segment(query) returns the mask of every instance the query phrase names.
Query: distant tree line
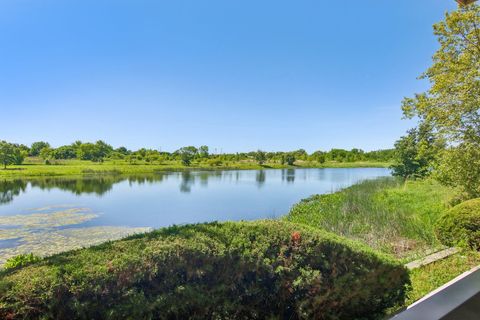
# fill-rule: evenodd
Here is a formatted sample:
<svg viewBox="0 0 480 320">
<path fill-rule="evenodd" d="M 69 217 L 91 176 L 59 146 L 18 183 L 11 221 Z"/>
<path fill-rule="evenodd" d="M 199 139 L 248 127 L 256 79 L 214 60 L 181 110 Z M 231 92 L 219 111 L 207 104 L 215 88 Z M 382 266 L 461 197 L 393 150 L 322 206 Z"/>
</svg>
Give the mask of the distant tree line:
<svg viewBox="0 0 480 320">
<path fill-rule="evenodd" d="M 206 161 L 212 166 L 219 166 L 226 162 L 255 161 L 261 165 L 268 163 L 280 163 L 286 165 L 294 165 L 296 161 L 323 163 L 328 161 L 343 162 L 369 161 L 384 162 L 391 161 L 394 155 L 394 150 L 390 149 L 366 152 L 360 149 L 345 150 L 341 149 L 333 149 L 329 151 L 317 151 L 309 154 L 303 149 L 287 152 L 268 152 L 260 150 L 243 153 L 233 153 L 211 154 L 208 146 L 202 146 L 198 147 L 192 146 L 183 147 L 173 152 L 167 152 L 151 149 L 142 148 L 135 151 L 122 147 L 115 148 L 100 139 L 94 143 L 77 141 L 71 144 L 54 148 L 48 142 L 40 141 L 32 143 L 30 147 L 20 144 L 11 143 L 4 141 L 0 141 L 0 162 L 6 169 L 6 165 L 21 164 L 27 156 L 32 157 L 38 157 L 44 160 L 47 165 L 56 160 L 68 160 L 75 159 L 96 162 L 102 162 L 106 160 L 123 160 L 131 164 L 142 163 L 161 163 L 165 161 L 179 161 L 185 166 L 189 166 L 195 161 Z"/>
</svg>

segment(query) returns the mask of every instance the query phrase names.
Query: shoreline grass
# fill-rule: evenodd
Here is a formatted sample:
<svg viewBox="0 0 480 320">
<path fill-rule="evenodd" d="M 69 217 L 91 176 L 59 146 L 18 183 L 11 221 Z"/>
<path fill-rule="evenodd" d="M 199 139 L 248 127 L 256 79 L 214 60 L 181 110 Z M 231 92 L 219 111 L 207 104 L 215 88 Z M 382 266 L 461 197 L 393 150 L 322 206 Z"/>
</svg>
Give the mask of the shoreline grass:
<svg viewBox="0 0 480 320">
<path fill-rule="evenodd" d="M 454 190 L 447 188 L 432 180 L 412 181 L 404 181 L 394 178 L 382 178 L 365 181 L 335 193 L 322 195 L 316 195 L 302 201 L 293 207 L 288 215 L 283 219 L 293 222 L 307 225 L 326 230 L 345 237 L 365 243 L 375 249 L 395 256 L 403 261 L 410 261 L 423 256 L 429 252 L 443 247 L 436 237 L 434 227 L 436 221 L 442 214 L 455 194 Z"/>
<path fill-rule="evenodd" d="M 161 163 L 143 163 L 131 164 L 121 160 L 111 160 L 100 163 L 96 163 L 88 161 L 74 160 L 58 161 L 54 164 L 48 165 L 41 163 L 36 159 L 27 159 L 26 164 L 10 166 L 5 169 L 0 169 L 0 177 L 12 177 L 16 178 L 21 177 L 46 176 L 74 176 L 93 175 L 116 174 L 144 174 L 167 171 L 209 170 L 213 171 L 218 170 L 257 170 L 280 169 L 311 168 L 388 168 L 391 163 L 381 162 L 327 162 L 322 164 L 313 162 L 299 162 L 294 166 L 283 165 L 279 163 L 267 163 L 263 165 L 248 161 L 230 162 L 226 162 L 219 166 L 213 166 L 206 162 L 193 162 L 191 166 L 184 166 L 178 161 L 168 161 Z"/>
</svg>

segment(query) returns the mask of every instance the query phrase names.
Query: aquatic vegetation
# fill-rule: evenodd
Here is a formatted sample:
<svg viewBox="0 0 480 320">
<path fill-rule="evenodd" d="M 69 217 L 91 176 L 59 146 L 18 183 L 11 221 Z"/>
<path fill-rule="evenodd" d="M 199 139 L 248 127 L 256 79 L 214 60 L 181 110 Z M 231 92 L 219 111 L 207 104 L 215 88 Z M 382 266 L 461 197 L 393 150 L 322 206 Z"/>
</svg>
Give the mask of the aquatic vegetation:
<svg viewBox="0 0 480 320">
<path fill-rule="evenodd" d="M 39 256 L 47 256 L 69 250 L 85 247 L 102 243 L 108 241 L 122 238 L 132 234 L 145 232 L 150 230 L 150 228 L 136 228 L 116 226 L 72 227 L 97 218 L 98 214 L 94 213 L 88 208 L 82 208 L 59 206 L 52 206 L 43 208 L 33 209 L 27 214 L 0 217 L 0 241 L 6 241 L 6 245 L 0 246 L 0 266 L 4 264 L 9 258 L 19 255 L 32 253 Z"/>
<path fill-rule="evenodd" d="M 74 207 L 61 210 L 57 207 L 45 207 L 47 208 L 33 209 L 33 213 L 8 216 L 0 216 L 0 228 L 8 227 L 22 230 L 27 229 L 58 227 L 68 225 L 79 224 L 95 218 L 99 215 L 94 213 L 88 208 L 78 208 Z M 2 234 L 0 229 L 0 239 L 3 239 Z M 8 231 L 8 229 L 2 231 Z"/>
<path fill-rule="evenodd" d="M 374 180 L 366 181 L 332 194 L 316 195 L 302 201 L 293 207 L 289 214 L 284 218 L 289 221 L 304 224 L 323 229 L 353 239 L 361 241 L 373 248 L 394 255 L 399 258 L 414 259 L 442 246 L 435 234 L 435 223 L 447 208 L 450 201 L 455 196 L 455 191 L 432 180 L 414 181 L 403 182 L 402 180 L 393 178 L 382 178 Z"/>
</svg>

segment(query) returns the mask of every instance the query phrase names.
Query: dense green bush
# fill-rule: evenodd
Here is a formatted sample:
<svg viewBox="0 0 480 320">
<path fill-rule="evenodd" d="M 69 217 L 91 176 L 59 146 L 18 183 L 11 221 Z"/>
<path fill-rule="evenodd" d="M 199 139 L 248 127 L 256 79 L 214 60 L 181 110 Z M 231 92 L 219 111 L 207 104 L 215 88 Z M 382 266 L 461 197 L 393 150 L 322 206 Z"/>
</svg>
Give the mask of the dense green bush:
<svg viewBox="0 0 480 320">
<path fill-rule="evenodd" d="M 89 248 L 56 255 L 20 269 L 3 272 L 0 276 L 0 318 L 17 319 L 256 319 L 371 319 L 382 315 L 383 310 L 404 301 L 408 273 L 402 265 L 363 246 L 312 228 L 279 221 L 258 221 L 252 222 L 202 224 L 168 228 Z"/>
<path fill-rule="evenodd" d="M 480 198 L 464 202 L 454 207 L 445 213 L 440 219 L 437 224 L 437 233 L 438 237 L 443 244 L 450 246 L 468 246 L 476 249 L 480 249 Z"/>
<path fill-rule="evenodd" d="M 27 265 L 41 260 L 41 258 L 30 253 L 31 254 L 21 254 L 10 258 L 6 260 L 5 264 L 3 266 L 4 270 L 8 270 L 17 268 L 22 267 Z"/>
</svg>

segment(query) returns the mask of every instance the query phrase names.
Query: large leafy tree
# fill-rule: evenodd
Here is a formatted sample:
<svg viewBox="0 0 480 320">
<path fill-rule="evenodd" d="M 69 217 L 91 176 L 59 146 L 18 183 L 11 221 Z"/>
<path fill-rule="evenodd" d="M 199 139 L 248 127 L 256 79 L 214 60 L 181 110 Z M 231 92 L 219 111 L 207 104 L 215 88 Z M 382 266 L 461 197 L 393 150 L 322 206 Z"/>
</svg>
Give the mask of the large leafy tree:
<svg viewBox="0 0 480 320">
<path fill-rule="evenodd" d="M 26 155 L 26 152 L 21 149 L 18 145 L 6 142 L 7 141 L 0 141 L 0 162 L 6 170 L 7 165 L 17 164 L 17 165 L 22 163 Z"/>
<path fill-rule="evenodd" d="M 13 152 L 14 146 L 11 144 L 5 141 L 0 141 L 0 162 L 4 167 L 5 170 L 8 164 L 9 165 L 13 163 Z"/>
<path fill-rule="evenodd" d="M 446 139 L 449 144 L 449 148 L 442 163 L 439 167 L 439 175 L 443 177 L 442 181 L 449 181 L 453 185 L 459 186 L 472 197 L 480 195 L 480 179 L 473 183 L 464 179 L 452 179 L 451 173 L 464 172 L 464 177 L 480 176 L 480 166 L 472 165 L 473 152 L 462 152 L 466 150 L 478 150 L 480 144 L 480 7 L 476 4 L 461 7 L 456 11 L 447 14 L 446 19 L 434 26 L 434 32 L 438 39 L 440 47 L 433 57 L 433 64 L 422 76 L 431 82 L 430 89 L 426 92 L 404 100 L 403 107 L 404 114 L 408 117 L 418 117 L 420 121 L 431 123 L 437 135 Z M 454 157 L 457 161 L 451 161 Z"/>
<path fill-rule="evenodd" d="M 198 153 L 198 149 L 192 146 L 187 146 L 189 147 L 184 147 L 176 151 L 175 153 L 179 155 L 181 161 L 184 166 L 190 166 L 190 165 L 192 161 Z"/>
</svg>

